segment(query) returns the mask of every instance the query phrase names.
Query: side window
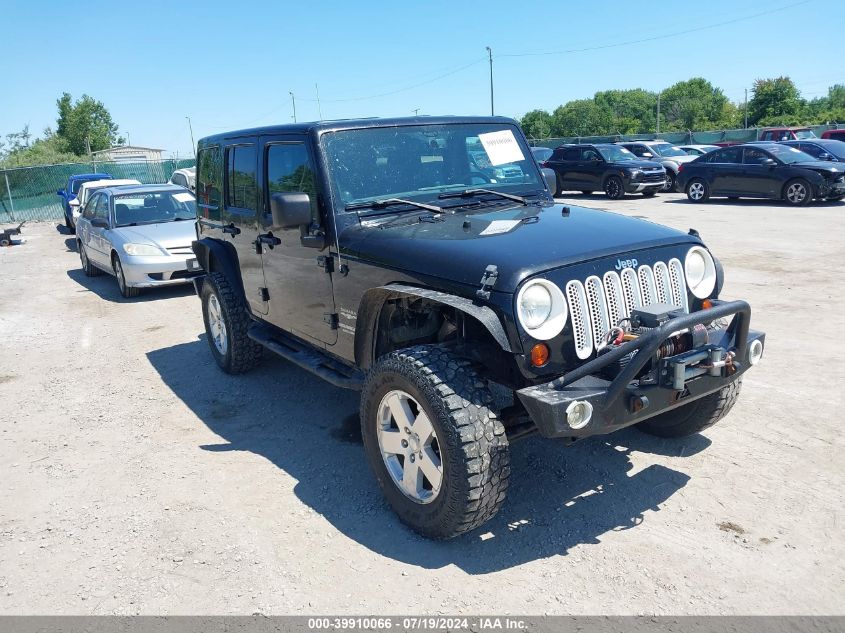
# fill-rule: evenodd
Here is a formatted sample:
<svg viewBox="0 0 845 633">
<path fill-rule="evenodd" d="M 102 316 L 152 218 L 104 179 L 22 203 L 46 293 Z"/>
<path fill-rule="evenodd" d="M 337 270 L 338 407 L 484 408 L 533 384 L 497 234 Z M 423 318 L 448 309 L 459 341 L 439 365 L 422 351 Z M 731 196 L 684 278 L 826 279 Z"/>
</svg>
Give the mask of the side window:
<svg viewBox="0 0 845 633">
<path fill-rule="evenodd" d="M 268 207 L 271 196 L 275 193 L 288 193 L 299 192 L 306 193 L 311 197 L 312 219 L 319 224 L 319 217 L 317 205 L 317 191 L 314 171 L 306 145 L 302 143 L 279 143 L 269 145 L 267 149 L 265 179 L 268 189 L 266 198 Z"/>
<path fill-rule="evenodd" d="M 84 208 L 82 213 L 82 217 L 90 220 L 94 217 L 96 205 L 98 201 L 102 196 L 96 195 L 94 197 L 90 198 Z"/>
<path fill-rule="evenodd" d="M 568 149 L 563 153 L 562 160 L 567 161 L 578 161 L 580 158 L 580 150 L 576 148 Z"/>
<path fill-rule="evenodd" d="M 632 145 L 630 146 L 624 146 L 628 149 L 638 157 L 642 157 L 643 155 L 647 151 L 645 146 L 641 145 Z"/>
<path fill-rule="evenodd" d="M 814 157 L 818 158 L 823 152 L 822 148 L 814 144 L 808 143 L 799 143 L 797 149 L 798 149 Z"/>
<path fill-rule="evenodd" d="M 737 147 L 735 148 L 727 148 L 713 154 L 712 158 L 707 162 L 716 163 L 738 164 L 742 162 L 742 148 Z"/>
<path fill-rule="evenodd" d="M 588 162 L 596 162 L 600 160 L 600 157 L 597 151 L 593 148 L 583 148 L 581 160 Z"/>
<path fill-rule="evenodd" d="M 222 199 L 222 183 L 223 167 L 220 147 L 214 146 L 200 149 L 197 161 L 197 204 L 200 215 L 206 217 L 215 216 L 220 217 L 218 212 Z"/>
<path fill-rule="evenodd" d="M 184 175 L 180 174 L 173 174 L 171 181 L 175 184 L 180 186 L 187 187 L 187 181 Z"/>
<path fill-rule="evenodd" d="M 227 148 L 226 206 L 253 211 L 257 209 L 256 153 L 255 145 L 239 145 Z"/>
<path fill-rule="evenodd" d="M 744 164 L 758 165 L 762 164 L 769 156 L 764 152 L 759 149 L 749 147 L 744 150 Z"/>
</svg>

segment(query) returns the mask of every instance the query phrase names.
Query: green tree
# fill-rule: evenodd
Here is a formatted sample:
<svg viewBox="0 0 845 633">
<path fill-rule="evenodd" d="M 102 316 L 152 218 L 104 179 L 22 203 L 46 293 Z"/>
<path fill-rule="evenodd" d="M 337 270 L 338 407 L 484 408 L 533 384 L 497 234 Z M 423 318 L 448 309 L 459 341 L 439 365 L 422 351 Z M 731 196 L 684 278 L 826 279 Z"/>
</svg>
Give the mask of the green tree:
<svg viewBox="0 0 845 633">
<path fill-rule="evenodd" d="M 736 107 L 728 99 L 721 90 L 702 78 L 697 77 L 674 84 L 661 93 L 661 131 L 702 130 L 724 128 L 735 124 L 737 116 Z"/>
<path fill-rule="evenodd" d="M 616 132 L 613 128 L 613 112 L 606 106 L 600 106 L 592 99 L 573 100 L 555 109 L 552 115 L 552 136 L 582 136 L 615 134 Z"/>
<path fill-rule="evenodd" d="M 544 110 L 538 109 L 526 113 L 521 119 L 520 124 L 527 137 L 538 139 L 547 138 L 551 135 L 553 120 L 552 115 Z"/>
<path fill-rule="evenodd" d="M 748 104 L 748 113 L 749 125 L 789 125 L 801 123 L 805 103 L 795 85 L 789 77 L 783 76 L 769 79 L 759 79 L 755 81 L 752 90 L 752 96 Z"/>
<path fill-rule="evenodd" d="M 123 143 L 124 139 L 118 135 L 118 127 L 112 119 L 111 115 L 102 102 L 96 100 L 85 94 L 73 104 L 71 94 L 65 93 L 57 100 L 58 114 L 56 135 L 66 141 L 68 149 L 73 153 L 79 155 L 87 154 L 86 138 L 90 143 L 90 151 L 96 151 L 106 149 L 114 145 Z"/>
<path fill-rule="evenodd" d="M 610 90 L 596 93 L 593 99 L 600 110 L 611 112 L 612 118 L 611 128 L 616 132 L 624 134 L 644 133 L 654 130 L 656 113 L 656 94 L 642 89 L 632 89 L 628 90 Z"/>
</svg>

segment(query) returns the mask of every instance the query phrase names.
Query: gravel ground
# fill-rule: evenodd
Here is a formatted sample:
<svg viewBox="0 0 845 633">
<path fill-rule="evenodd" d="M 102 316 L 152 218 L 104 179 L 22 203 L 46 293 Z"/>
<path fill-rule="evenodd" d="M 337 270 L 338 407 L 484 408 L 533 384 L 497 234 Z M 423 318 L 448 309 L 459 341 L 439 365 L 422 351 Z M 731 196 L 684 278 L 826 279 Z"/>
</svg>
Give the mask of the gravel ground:
<svg viewBox="0 0 845 633">
<path fill-rule="evenodd" d="M 365 463 L 357 427 L 357 395 L 332 387 L 276 358 L 242 378 L 225 376 L 213 364 L 204 336 L 199 303 L 187 287 L 145 293 L 135 300 L 121 300 L 113 277 L 84 278 L 71 238 L 49 223 L 25 226 L 26 243 L 0 250 L 0 326 L 4 351 L 0 365 L 0 587 L 0 614 L 107 614 L 504 613 L 531 614 L 840 614 L 845 612 L 845 550 L 843 546 L 843 364 L 834 344 L 845 310 L 845 204 L 830 204 L 795 210 L 766 203 L 692 205 L 676 194 L 648 200 L 632 196 L 618 202 L 582 195 L 566 201 L 642 217 L 683 229 L 695 226 L 726 266 L 725 298 L 747 298 L 755 309 L 751 326 L 768 332 L 765 360 L 747 376 L 739 403 L 726 419 L 702 435 L 679 441 L 656 440 L 631 429 L 568 447 L 535 437 L 514 444 L 510 496 L 499 515 L 483 529 L 448 543 L 427 542 L 401 526 L 385 504 Z"/>
</svg>

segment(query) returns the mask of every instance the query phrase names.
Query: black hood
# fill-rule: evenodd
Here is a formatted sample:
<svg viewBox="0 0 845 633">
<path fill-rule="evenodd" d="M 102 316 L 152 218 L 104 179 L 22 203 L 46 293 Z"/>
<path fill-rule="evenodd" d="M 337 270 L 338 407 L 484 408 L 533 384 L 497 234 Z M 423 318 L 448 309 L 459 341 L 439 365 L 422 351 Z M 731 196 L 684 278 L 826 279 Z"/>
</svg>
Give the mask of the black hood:
<svg viewBox="0 0 845 633">
<path fill-rule="evenodd" d="M 661 225 L 609 212 L 571 206 L 567 215 L 562 204 L 541 206 L 510 205 L 435 216 L 433 221 L 415 221 L 427 212 L 406 213 L 401 220 L 394 214 L 365 218 L 343 231 L 340 236 L 341 248 L 349 256 L 399 270 L 447 279 L 461 284 L 478 285 L 487 265 L 496 265 L 499 273 L 495 291 L 514 292 L 522 280 L 537 273 L 572 264 L 615 255 L 624 260 L 637 250 L 682 243 L 701 243 L 698 238 Z M 386 221 L 397 223 L 380 228 Z"/>
<path fill-rule="evenodd" d="M 843 169 L 842 163 L 840 163 L 829 161 L 808 161 L 806 162 L 792 163 L 791 166 L 806 168 L 825 174 L 830 175 L 845 173 L 845 169 Z"/>
</svg>

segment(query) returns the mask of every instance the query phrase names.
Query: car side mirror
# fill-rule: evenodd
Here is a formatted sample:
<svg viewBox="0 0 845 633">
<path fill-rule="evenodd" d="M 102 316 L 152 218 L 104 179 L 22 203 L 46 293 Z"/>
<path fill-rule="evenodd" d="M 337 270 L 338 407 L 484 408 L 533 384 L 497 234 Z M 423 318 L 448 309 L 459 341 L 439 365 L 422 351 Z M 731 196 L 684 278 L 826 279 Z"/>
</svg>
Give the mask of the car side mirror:
<svg viewBox="0 0 845 633">
<path fill-rule="evenodd" d="M 77 197 L 68 201 L 68 204 L 72 206 L 79 206 L 80 204 L 80 202 Z"/>
<path fill-rule="evenodd" d="M 653 158 L 654 156 L 652 153 L 648 152 L 644 152 L 642 155 L 643 158 Z"/>
<path fill-rule="evenodd" d="M 777 163 L 774 159 L 770 158 L 767 158 L 762 161 L 762 165 L 770 167 L 773 167 L 777 165 Z"/>
<path fill-rule="evenodd" d="M 819 160 L 826 161 L 832 161 L 833 159 L 832 155 L 829 154 L 825 152 L 824 152 L 819 155 Z"/>
<path fill-rule="evenodd" d="M 550 192 L 555 193 L 557 186 L 556 172 L 554 170 L 547 168 L 542 168 L 541 171 L 547 186 Z"/>
<path fill-rule="evenodd" d="M 98 228 L 102 228 L 109 229 L 109 224 L 107 219 L 101 218 L 93 218 L 90 223 L 94 227 Z"/>
<path fill-rule="evenodd" d="M 297 227 L 310 224 L 312 219 L 310 196 L 306 193 L 297 192 L 297 193 L 273 193 L 270 201 L 272 221 L 270 229 L 274 230 Z"/>
<path fill-rule="evenodd" d="M 56 191 L 56 194 L 63 197 L 66 195 L 65 190 L 61 189 Z"/>
</svg>

